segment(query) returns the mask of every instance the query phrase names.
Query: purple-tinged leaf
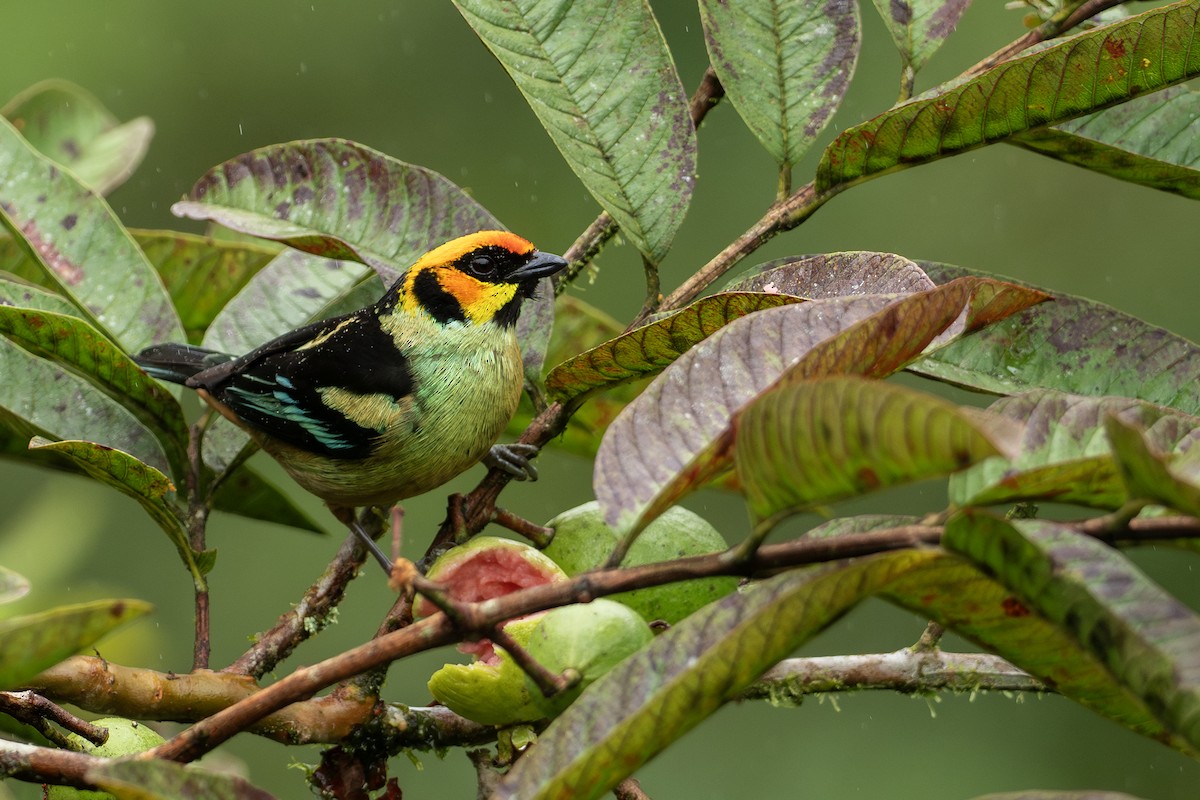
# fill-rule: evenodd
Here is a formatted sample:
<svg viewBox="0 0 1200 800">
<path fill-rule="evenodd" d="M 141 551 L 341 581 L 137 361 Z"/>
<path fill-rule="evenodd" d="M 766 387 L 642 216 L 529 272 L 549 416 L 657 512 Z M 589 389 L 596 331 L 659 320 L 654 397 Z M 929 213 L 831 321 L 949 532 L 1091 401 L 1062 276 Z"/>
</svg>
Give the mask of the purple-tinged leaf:
<svg viewBox="0 0 1200 800">
<path fill-rule="evenodd" d="M 68 297 L 128 352 L 135 352 L 152 343 L 182 340 L 182 328 L 168 295 L 152 266 L 103 198 L 46 157 L 34 150 L 6 120 L 0 120 L 0 223 L 24 241 L 29 251 L 36 255 L 43 277 Z"/>
<path fill-rule="evenodd" d="M 783 258 L 759 265 L 740 275 L 722 290 L 726 292 L 773 292 L 813 299 L 870 294 L 909 293 L 933 288 L 935 284 L 914 261 L 895 254 L 865 251 L 846 252 Z"/>
<path fill-rule="evenodd" d="M 389 283 L 428 250 L 455 237 L 480 230 L 502 228 L 497 220 L 451 181 L 433 171 L 398 160 L 360 144 L 340 139 L 315 139 L 270 146 L 246 153 L 211 169 L 194 186 L 186 199 L 171 207 L 177 216 L 216 222 L 233 230 L 280 242 L 309 253 L 333 259 L 348 259 L 371 265 Z"/>
<path fill-rule="evenodd" d="M 583 4 L 569 0 L 455 0 L 460 12 L 510 75 L 572 170 L 649 261 L 659 263 L 667 252 L 688 207 L 694 185 L 696 141 L 686 95 L 657 22 L 646 0 L 592 0 Z"/>
<path fill-rule="evenodd" d="M 998 324 L 926 356 L 909 368 L 913 372 L 979 390 L 1007 395 L 1042 388 L 1089 396 L 1109 395 L 1134 398 L 1200 415 L 1200 347 L 1188 340 L 1102 304 L 1070 295 L 1056 295 L 1054 302 L 1030 308 Z M 922 262 L 922 266 L 935 281 L 943 283 L 971 273 L 959 267 Z"/>
<path fill-rule="evenodd" d="M 1060 43 L 1028 55 L 1000 63 L 988 71 L 949 90 L 898 106 L 840 134 L 824 153 L 817 170 L 816 187 L 822 193 L 876 176 L 1001 141 L 1036 128 L 1060 123 L 1200 75 L 1200 7 L 1195 0 L 1188 0 L 1139 14 L 1128 20 L 1071 37 Z"/>
<path fill-rule="evenodd" d="M 840 105 L 855 69 L 861 37 L 858 6 L 854 0 L 805 0 L 796 3 L 783 0 L 701 0 L 700 9 L 710 61 L 731 101 L 749 128 L 778 163 L 790 167 L 798 162 Z"/>
<path fill-rule="evenodd" d="M 101 194 L 106 194 L 127 180 L 143 159 L 154 133 L 153 123 L 145 116 L 122 124 L 91 94 L 75 84 L 60 80 L 47 80 L 29 87 L 0 108 L 0 114 L 9 120 L 28 142 L 49 158 L 71 170 L 75 176 Z"/>
<path fill-rule="evenodd" d="M 1154 442 L 1156 432 L 1140 422 L 1110 414 L 1105 421 L 1104 429 L 1111 443 L 1117 469 L 1127 489 L 1130 499 L 1157 503 L 1193 515 L 1200 515 L 1200 447 L 1193 446 L 1200 437 L 1200 419 L 1192 418 L 1186 444 L 1192 445 L 1178 461 L 1171 458 L 1169 450 L 1160 442 Z"/>
<path fill-rule="evenodd" d="M 632 536 L 652 517 L 732 464 L 733 425 L 742 408 L 777 381 L 845 374 L 882 377 L 904 367 L 948 329 L 962 335 L 1046 298 L 1044 294 L 993 281 L 971 280 L 901 297 L 878 295 L 820 300 L 761 311 L 730 323 L 680 357 L 619 415 L 607 432 L 596 459 L 593 486 L 611 527 Z"/>
</svg>

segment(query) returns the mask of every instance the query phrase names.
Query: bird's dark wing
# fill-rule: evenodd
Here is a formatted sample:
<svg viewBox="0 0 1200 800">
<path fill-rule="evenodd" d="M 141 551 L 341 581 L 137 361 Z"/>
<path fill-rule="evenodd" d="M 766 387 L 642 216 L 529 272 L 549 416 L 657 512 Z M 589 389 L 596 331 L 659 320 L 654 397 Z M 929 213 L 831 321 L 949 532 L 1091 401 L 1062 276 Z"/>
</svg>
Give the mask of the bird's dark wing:
<svg viewBox="0 0 1200 800">
<path fill-rule="evenodd" d="M 357 459 L 369 456 L 380 430 L 359 423 L 328 403 L 327 391 L 340 389 L 356 395 L 385 395 L 400 401 L 412 394 L 414 384 L 407 360 L 397 349 L 391 336 L 381 329 L 375 308 L 369 308 L 290 332 L 244 356 L 193 376 L 187 385 L 205 390 L 249 425 L 270 436 L 308 451 L 335 458 Z"/>
</svg>

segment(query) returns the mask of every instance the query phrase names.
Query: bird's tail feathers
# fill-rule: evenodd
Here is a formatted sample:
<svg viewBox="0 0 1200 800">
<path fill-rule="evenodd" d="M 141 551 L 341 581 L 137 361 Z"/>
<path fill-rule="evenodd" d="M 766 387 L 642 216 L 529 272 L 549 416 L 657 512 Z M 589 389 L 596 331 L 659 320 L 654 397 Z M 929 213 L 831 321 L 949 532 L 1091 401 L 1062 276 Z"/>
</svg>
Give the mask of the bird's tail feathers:
<svg viewBox="0 0 1200 800">
<path fill-rule="evenodd" d="M 146 372 L 157 379 L 183 384 L 192 376 L 213 366 L 231 360 L 232 356 L 211 349 L 181 344 L 168 344 L 154 345 L 144 349 L 133 358 Z"/>
</svg>

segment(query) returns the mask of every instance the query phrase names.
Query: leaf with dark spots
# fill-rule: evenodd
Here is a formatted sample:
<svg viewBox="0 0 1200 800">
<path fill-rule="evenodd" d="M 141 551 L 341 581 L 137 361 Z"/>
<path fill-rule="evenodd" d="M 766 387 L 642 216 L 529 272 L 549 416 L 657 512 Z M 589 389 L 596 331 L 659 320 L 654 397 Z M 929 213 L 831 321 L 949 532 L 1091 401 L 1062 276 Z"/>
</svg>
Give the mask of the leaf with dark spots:
<svg viewBox="0 0 1200 800">
<path fill-rule="evenodd" d="M 934 352 L 911 366 L 913 372 L 978 390 L 1000 394 L 1015 394 L 1042 387 L 1080 395 L 1130 397 L 1200 415 L 1200 349 L 1192 342 L 1102 304 L 1079 297 L 1057 294 L 1053 302 L 1033 307 L 979 333 Z M 973 272 L 956 266 L 920 262 L 927 273 L 940 284 Z"/>
<path fill-rule="evenodd" d="M 978 411 L 959 408 L 940 398 L 888 383 L 852 377 L 827 377 L 778 387 L 760 394 L 739 413 L 734 436 L 736 470 L 755 522 L 755 537 L 762 537 L 786 516 L 869 491 L 947 474 L 1008 450 L 1021 434 L 1020 423 L 995 416 L 985 427 Z"/>
<path fill-rule="evenodd" d="M 181 477 L 186 471 L 187 424 L 178 401 L 143 372 L 130 358 L 84 320 L 48 311 L 5 306 L 0 306 L 0 333 L 31 352 L 55 362 L 82 377 L 122 406 L 153 432 L 168 456 L 174 474 Z M 42 389 L 37 384 L 25 384 L 25 390 L 33 395 Z"/>
<path fill-rule="evenodd" d="M 117 490 L 135 500 L 159 526 L 175 546 L 197 589 L 204 589 L 203 572 L 197 564 L 197 554 L 192 551 L 182 519 L 182 514 L 171 501 L 176 487 L 165 474 L 146 463 L 123 451 L 91 441 L 73 440 L 52 441 L 35 436 L 28 445 L 33 453 L 52 453 L 70 460 L 88 476 Z"/>
<path fill-rule="evenodd" d="M 1111 397 L 1093 398 L 1042 390 L 999 400 L 988 411 L 1024 424 L 1024 435 L 1014 459 L 991 459 L 950 479 L 950 500 L 958 506 L 995 504 L 1034 500 L 1068 502 L 1115 510 L 1131 499 L 1121 480 L 1108 437 L 1104 434 L 1107 417 L 1112 416 L 1145 430 L 1155 447 L 1166 453 L 1188 451 L 1200 440 L 1200 419 L 1169 408 L 1127 398 Z"/>
<path fill-rule="evenodd" d="M 128 352 L 135 352 L 153 343 L 182 340 L 182 329 L 170 299 L 149 262 L 103 198 L 68 173 L 55 168 L 52 162 L 32 148 L 5 119 L 0 122 L 0 223 L 25 242 L 45 283 L 54 287 L 96 320 L 97 326 Z M 78 220 L 68 231 L 59 222 L 71 214 Z M 45 193 L 46 202 L 36 202 L 37 195 Z"/>
<path fill-rule="evenodd" d="M 1175 86 L 1057 126 L 1036 129 L 1014 138 L 1012 143 L 1029 150 L 1112 177 L 1200 200 L 1200 154 L 1194 146 L 1192 131 L 1200 111 L 1200 92 L 1186 86 Z"/>
<path fill-rule="evenodd" d="M 112 399 L 91 383 L 54 363 L 36 356 L 4 336 L 0 336 L 0 375 L 20 375 L 22 380 L 0 380 L 0 406 L 6 413 L 0 416 L 5 427 L 24 437 L 24 444 L 32 434 L 61 439 L 85 439 L 106 444 L 130 453 L 161 471 L 169 471 L 169 462 L 158 439 L 125 405 Z"/>
<path fill-rule="evenodd" d="M 688 349 L 731 321 L 760 310 L 800 302 L 799 298 L 781 294 L 740 292 L 718 294 L 698 300 L 671 315 L 628 332 L 577 355 L 552 369 L 546 380 L 547 389 L 555 400 L 563 402 L 660 372 Z"/>
<path fill-rule="evenodd" d="M 8 306 L 47 311 L 70 316 L 80 317 L 81 313 L 77 307 L 59 295 L 36 286 L 5 277 L 0 272 L 0 306 Z M 13 243 L 10 238 L 0 239 L 0 263 L 3 263 L 3 255 L 7 244 Z"/>
<path fill-rule="evenodd" d="M 247 153 L 211 169 L 194 186 L 186 199 L 171 207 L 177 216 L 216 222 L 235 231 L 273 240 L 318 256 L 358 261 L 372 266 L 389 283 L 426 251 L 455 237 L 479 230 L 501 228 L 500 222 L 452 182 L 433 171 L 398 160 L 367 147 L 342 139 L 315 139 L 270 146 Z M 276 216 L 279 209 L 286 209 L 286 217 Z"/>
<path fill-rule="evenodd" d="M 134 235 L 147 257 L 155 267 L 180 314 L 189 342 L 199 343 L 208 327 L 221 309 L 241 290 L 252 277 L 276 255 L 274 250 L 245 242 L 233 242 L 169 231 L 135 231 Z"/>
<path fill-rule="evenodd" d="M 723 290 L 727 292 L 773 292 L 813 299 L 870 294 L 895 294 L 915 292 L 933 288 L 934 284 L 914 261 L 895 254 L 864 251 L 850 251 L 837 253 L 792 257 L 775 260 L 756 266 L 732 280 Z"/>
<path fill-rule="evenodd" d="M 1063 627 L 1020 601 L 1009 586 L 997 580 L 988 564 L 976 564 L 959 555 L 943 551 L 935 558 L 891 582 L 880 596 L 942 625 L 990 651 L 1000 655 L 1042 681 L 1050 689 L 1101 714 L 1142 735 L 1158 740 L 1166 738 L 1165 730 L 1144 702 L 1110 674 L 1104 659 L 1086 649 Z M 993 518 L 981 514 L 952 520 L 951 526 L 983 526 L 982 536 Z M 1000 546 L 993 559 L 1007 558 L 1015 561 L 1018 554 Z M 956 535 L 974 535 L 977 529 L 959 530 Z"/>
<path fill-rule="evenodd" d="M 738 695 L 765 670 L 803 644 L 859 602 L 936 557 L 936 550 L 890 552 L 788 573 L 755 584 L 701 609 L 664 633 L 593 683 L 538 738 L 537 744 L 522 756 L 501 782 L 495 798 L 530 800 L 560 797 L 597 798 Z"/>
<path fill-rule="evenodd" d="M 32 146 L 54 161 L 69 168 L 75 176 L 101 194 L 106 194 L 126 181 L 142 162 L 154 132 L 153 122 L 143 116 L 122 124 L 92 95 L 77 85 L 61 80 L 51 80 L 38 83 L 22 92 L 0 108 L 0 114 L 9 120 Z"/>
<path fill-rule="evenodd" d="M 1124 691 L 1138 700 L 1163 732 L 1155 737 L 1193 756 L 1200 748 L 1200 617 L 1155 584 L 1119 551 L 1066 527 L 1039 520 L 1006 521 L 980 512 L 961 515 L 948 524 L 943 544 L 986 567 L 1017 596 L 1021 603 L 1062 630 L 1075 644 L 1103 664 Z M 1127 719 L 1098 704 L 1091 707 L 1127 725 Z M 1038 674 L 1018 658 L 1011 658 L 1019 666 Z"/>
<path fill-rule="evenodd" d="M 664 258 L 688 208 L 694 185 L 696 141 L 685 92 L 651 8 L 644 0 L 593 0 L 585 4 L 563 0 L 537 0 L 520 4 L 495 0 L 455 0 L 461 13 L 509 74 L 575 174 L 648 260 L 656 264 Z"/>
<path fill-rule="evenodd" d="M 905 64 L 915 71 L 919 71 L 953 31 L 958 21 L 969 5 L 971 0 L 873 0 Z"/>
<path fill-rule="evenodd" d="M 1043 126 L 1058 124 L 1200 75 L 1200 47 L 1197 38 L 1199 8 L 1194 0 L 1186 0 L 1072 37 L 1034 53 L 1003 62 L 972 79 L 896 107 L 840 134 L 824 153 L 817 170 L 816 186 L 819 193 L 844 188 L 866 179 L 995 143 Z"/>
<path fill-rule="evenodd" d="M 733 3 L 716 0 L 701 0 L 700 9 L 708 52 L 713 67 L 739 115 L 777 163 L 790 167 L 798 162 L 838 108 L 854 74 L 861 38 L 858 5 L 852 0 L 827 0 L 823 2 L 784 2 L 780 0 L 745 0 Z"/>
<path fill-rule="evenodd" d="M 0 690 L 16 689 L 41 672 L 93 644 L 111 630 L 151 611 L 153 607 L 141 600 L 126 599 L 122 600 L 100 600 L 74 605 L 65 605 L 37 613 L 0 620 Z"/>
<path fill-rule="evenodd" d="M 1012 304 L 1041 302 L 1046 295 L 993 281 L 971 280 L 905 296 L 875 295 L 820 300 L 761 311 L 732 322 L 681 356 L 620 414 L 607 431 L 596 458 L 593 488 L 611 526 L 630 535 L 679 498 L 731 466 L 733 428 L 740 410 L 777 381 L 796 381 L 823 376 L 848 374 L 882 377 L 904 367 L 950 326 L 967 333 L 983 322 L 975 312 L 978 298 L 990 295 L 992 304 L 1003 305 L 1006 294 L 1017 298 Z"/>
</svg>

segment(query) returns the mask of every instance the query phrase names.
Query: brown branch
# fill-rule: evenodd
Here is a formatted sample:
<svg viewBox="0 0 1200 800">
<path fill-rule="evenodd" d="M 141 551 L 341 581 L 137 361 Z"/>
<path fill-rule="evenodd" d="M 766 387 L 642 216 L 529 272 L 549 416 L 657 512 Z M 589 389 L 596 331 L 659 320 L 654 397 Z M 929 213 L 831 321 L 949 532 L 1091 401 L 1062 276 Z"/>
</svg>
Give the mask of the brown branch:
<svg viewBox="0 0 1200 800">
<path fill-rule="evenodd" d="M 66 739 L 59 731 L 48 723 L 52 721 L 72 732 L 81 736 L 96 746 L 104 744 L 108 737 L 107 729 L 94 725 L 74 715 L 42 696 L 31 691 L 20 692 L 0 692 L 0 713 L 4 713 L 23 723 L 33 727 L 49 740 L 61 747 L 65 746 Z"/>
<path fill-rule="evenodd" d="M 619 782 L 612 792 L 617 800 L 650 800 L 649 795 L 645 793 L 637 779 L 633 777 L 628 777 Z"/>
<path fill-rule="evenodd" d="M 77 752 L 0 740 L 0 777 L 14 778 L 28 782 L 66 785 L 89 789 L 99 788 L 85 780 L 85 774 L 91 769 L 103 766 L 109 760 Z"/>
</svg>

